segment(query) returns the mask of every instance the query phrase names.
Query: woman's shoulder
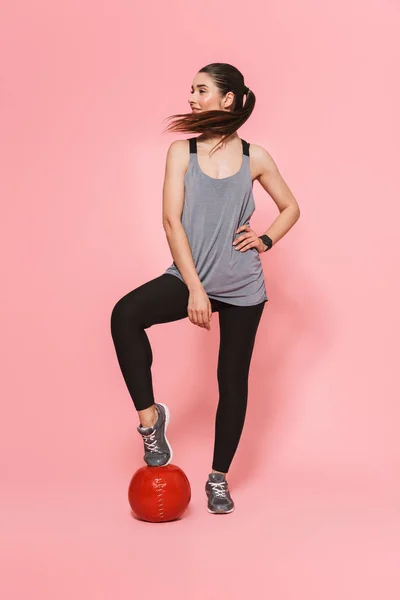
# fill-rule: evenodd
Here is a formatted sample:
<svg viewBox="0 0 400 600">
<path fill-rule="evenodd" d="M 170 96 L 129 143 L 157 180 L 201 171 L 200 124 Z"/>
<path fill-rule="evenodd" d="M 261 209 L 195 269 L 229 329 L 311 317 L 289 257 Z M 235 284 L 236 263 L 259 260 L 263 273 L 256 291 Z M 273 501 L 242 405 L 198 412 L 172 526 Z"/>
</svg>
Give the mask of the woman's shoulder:
<svg viewBox="0 0 400 600">
<path fill-rule="evenodd" d="M 268 152 L 264 147 L 258 144 L 250 143 L 249 141 L 250 150 L 255 158 L 260 158 L 262 159 Z"/>
<path fill-rule="evenodd" d="M 258 178 L 262 173 L 267 172 L 273 172 L 277 170 L 276 164 L 273 158 L 269 152 L 261 145 L 252 143 L 249 147 L 250 162 L 251 166 L 251 170 L 253 175 L 253 179 Z"/>
<path fill-rule="evenodd" d="M 175 140 L 171 142 L 169 147 L 168 149 L 168 153 L 174 153 L 178 154 L 187 150 L 189 146 L 189 140 L 187 139 L 183 139 L 179 140 Z"/>
<path fill-rule="evenodd" d="M 189 160 L 189 141 L 185 139 L 181 140 L 174 140 L 167 149 L 166 165 L 167 170 L 173 170 L 182 174 L 184 174 L 188 166 Z"/>
<path fill-rule="evenodd" d="M 250 149 L 250 155 L 254 164 L 254 165 L 258 165 L 266 168 L 274 166 L 275 162 L 269 151 L 259 144 L 255 144 L 251 143 L 249 147 Z"/>
</svg>

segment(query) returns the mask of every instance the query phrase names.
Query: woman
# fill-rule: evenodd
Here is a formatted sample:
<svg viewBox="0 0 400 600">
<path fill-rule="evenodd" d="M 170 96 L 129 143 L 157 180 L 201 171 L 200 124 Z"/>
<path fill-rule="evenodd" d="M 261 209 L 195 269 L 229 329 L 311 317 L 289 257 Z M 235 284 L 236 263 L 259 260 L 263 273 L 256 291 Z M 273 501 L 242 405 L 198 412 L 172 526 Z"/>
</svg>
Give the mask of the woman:
<svg viewBox="0 0 400 600">
<path fill-rule="evenodd" d="M 141 422 L 137 428 L 144 442 L 144 460 L 148 466 L 165 466 L 172 460 L 172 450 L 166 434 L 170 414 L 167 405 L 154 400 L 151 371 L 152 351 L 145 329 L 155 324 L 175 321 L 188 317 L 191 323 L 209 331 L 213 312 L 219 311 L 220 344 L 217 371 L 219 397 L 215 425 L 215 438 L 212 468 L 205 485 L 208 500 L 207 507 L 210 513 L 230 513 L 235 509 L 226 477 L 237 448 L 244 424 L 247 402 L 249 369 L 256 333 L 267 298 L 260 254 L 271 248 L 298 220 L 300 213 L 297 202 L 282 177 L 270 154 L 261 146 L 250 144 L 238 137 L 237 130 L 249 117 L 255 105 L 255 95 L 245 86 L 242 74 L 234 66 L 224 63 L 212 63 L 201 69 L 194 78 L 189 98 L 192 113 L 171 116 L 177 120 L 167 128 L 172 131 L 199 133 L 197 137 L 172 142 L 168 150 L 163 191 L 163 223 L 173 262 L 162 275 L 143 284 L 121 298 L 112 309 L 111 330 L 120 368 Z M 259 236 L 250 228 L 250 218 L 255 209 L 252 187 L 255 178 L 276 202 L 280 213 L 264 235 Z"/>
</svg>

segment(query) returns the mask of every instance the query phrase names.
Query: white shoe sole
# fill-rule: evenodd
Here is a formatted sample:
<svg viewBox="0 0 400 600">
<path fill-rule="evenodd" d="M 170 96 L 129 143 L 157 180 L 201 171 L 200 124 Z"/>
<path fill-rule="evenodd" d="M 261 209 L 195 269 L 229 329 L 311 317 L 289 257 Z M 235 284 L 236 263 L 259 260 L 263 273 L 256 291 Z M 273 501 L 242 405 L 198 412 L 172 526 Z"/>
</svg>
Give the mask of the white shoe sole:
<svg viewBox="0 0 400 600">
<path fill-rule="evenodd" d="M 212 514 L 227 514 L 232 513 L 235 509 L 235 507 L 227 511 L 213 511 L 207 507 L 208 512 Z"/>
</svg>

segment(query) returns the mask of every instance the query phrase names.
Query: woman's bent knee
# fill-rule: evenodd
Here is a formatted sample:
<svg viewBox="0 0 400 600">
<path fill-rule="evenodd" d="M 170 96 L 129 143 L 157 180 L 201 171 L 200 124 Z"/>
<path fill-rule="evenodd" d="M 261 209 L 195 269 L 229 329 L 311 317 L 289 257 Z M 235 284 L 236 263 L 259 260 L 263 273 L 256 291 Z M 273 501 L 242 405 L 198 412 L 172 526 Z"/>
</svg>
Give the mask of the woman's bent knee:
<svg viewBox="0 0 400 600">
<path fill-rule="evenodd" d="M 140 311 L 139 304 L 136 300 L 135 295 L 132 291 L 118 300 L 114 306 L 111 313 L 111 329 L 121 326 L 125 326 L 128 322 L 131 326 L 135 321 L 139 320 Z"/>
</svg>

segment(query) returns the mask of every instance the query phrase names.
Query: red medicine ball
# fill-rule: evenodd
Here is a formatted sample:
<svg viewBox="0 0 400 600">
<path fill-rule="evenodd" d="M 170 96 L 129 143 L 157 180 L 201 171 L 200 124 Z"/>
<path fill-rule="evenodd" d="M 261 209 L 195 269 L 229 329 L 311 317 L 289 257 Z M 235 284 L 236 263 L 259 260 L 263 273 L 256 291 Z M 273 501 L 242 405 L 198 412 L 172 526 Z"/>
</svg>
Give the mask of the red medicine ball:
<svg viewBox="0 0 400 600">
<path fill-rule="evenodd" d="M 146 465 L 138 469 L 134 474 L 129 484 L 128 497 L 131 508 L 136 517 L 142 520 L 153 522 L 159 522 L 175 520 L 183 514 L 191 500 L 191 490 L 189 481 L 182 469 L 175 465 L 170 464 L 162 467 L 150 467 Z"/>
</svg>

